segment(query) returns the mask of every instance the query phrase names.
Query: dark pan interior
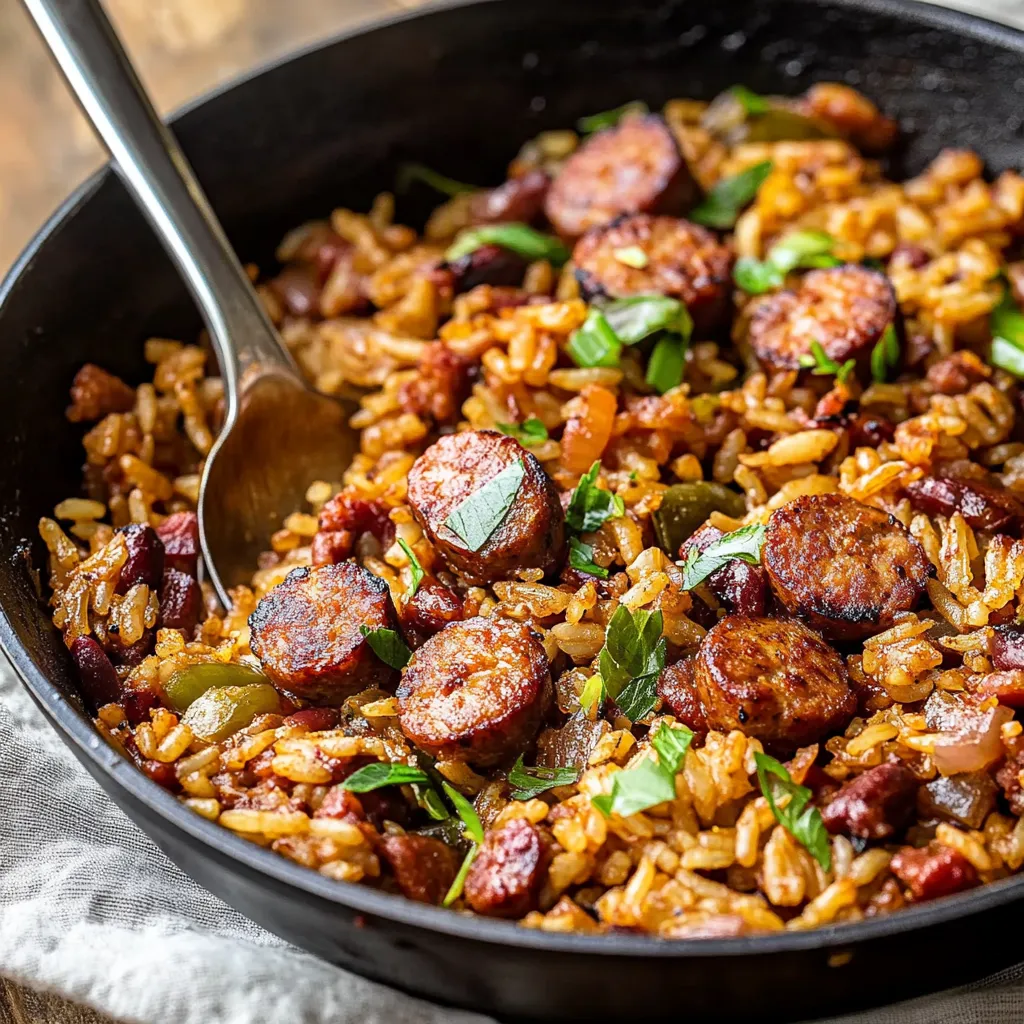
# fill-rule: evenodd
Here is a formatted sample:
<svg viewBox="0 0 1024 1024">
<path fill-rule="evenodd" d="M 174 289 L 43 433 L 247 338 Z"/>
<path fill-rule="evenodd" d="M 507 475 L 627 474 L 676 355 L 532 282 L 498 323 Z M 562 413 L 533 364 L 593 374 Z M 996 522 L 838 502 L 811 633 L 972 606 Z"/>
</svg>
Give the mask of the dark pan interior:
<svg viewBox="0 0 1024 1024">
<path fill-rule="evenodd" d="M 845 1011 L 975 978 L 1019 956 L 1000 936 L 1016 915 L 1024 878 L 880 921 L 812 934 L 670 945 L 626 935 L 590 939 L 526 932 L 500 923 L 470 920 L 320 878 L 203 822 L 101 746 L 75 707 L 66 654 L 38 598 L 28 561 L 41 564 L 34 524 L 78 485 L 81 431 L 63 420 L 68 383 L 80 364 L 91 359 L 135 382 L 145 379 L 140 344 L 149 334 L 189 338 L 199 325 L 182 286 L 116 179 L 107 173 L 85 188 L 40 235 L 0 292 L 0 378 L 8 383 L 0 423 L 6 449 L 0 472 L 0 637 L 40 704 L 106 789 L 198 880 L 262 924 L 321 955 L 393 984 L 460 1005 L 522 1018 L 585 1019 L 684 1009 L 692 1018 L 789 1020 Z M 901 120 L 909 139 L 893 159 L 895 174 L 916 172 L 947 143 L 976 148 L 993 172 L 1023 165 L 1024 36 L 968 17 L 896 1 L 814 3 L 809 0 L 725 0 L 717 4 L 663 0 L 495 0 L 413 17 L 314 50 L 217 94 L 180 117 L 175 129 L 242 257 L 267 265 L 277 238 L 290 226 L 340 205 L 363 209 L 404 159 L 415 158 L 463 180 L 493 184 L 520 143 L 542 129 L 571 125 L 575 118 L 640 96 L 654 106 L 673 96 L 709 97 L 738 80 L 761 92 L 795 93 L 817 80 L 841 80 L 861 88 Z M 421 221 L 433 198 L 418 192 L 399 207 L 403 219 Z M 603 985 L 601 957 L 615 957 L 612 976 Z"/>
</svg>

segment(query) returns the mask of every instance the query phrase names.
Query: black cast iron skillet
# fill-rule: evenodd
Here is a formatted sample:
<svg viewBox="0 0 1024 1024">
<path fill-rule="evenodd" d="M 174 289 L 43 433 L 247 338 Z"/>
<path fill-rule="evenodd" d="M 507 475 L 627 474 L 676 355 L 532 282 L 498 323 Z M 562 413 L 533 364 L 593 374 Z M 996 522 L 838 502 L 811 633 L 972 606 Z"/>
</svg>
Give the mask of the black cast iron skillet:
<svg viewBox="0 0 1024 1024">
<path fill-rule="evenodd" d="M 323 958 L 412 992 L 506 1017 L 549 1020 L 634 1019 L 671 1013 L 692 1019 L 785 1021 L 846 1012 L 960 984 L 1024 958 L 1024 945 L 1017 942 L 1024 876 L 886 918 L 822 930 L 730 940 L 662 942 L 637 935 L 556 936 L 427 907 L 362 887 L 335 883 L 234 836 L 187 810 L 100 742 L 76 697 L 68 656 L 37 594 L 31 567 L 43 565 L 35 522 L 80 484 L 80 432 L 63 418 L 69 380 L 90 359 L 135 382 L 145 379 L 140 343 L 151 334 L 189 338 L 199 325 L 178 278 L 118 181 L 103 171 L 72 197 L 31 244 L 0 290 L 0 376 L 8 392 L 0 407 L 0 640 L 37 703 L 104 790 L 190 875 L 252 919 Z M 909 139 L 895 159 L 896 174 L 916 172 L 946 144 L 976 148 L 993 172 L 1024 165 L 1024 35 L 965 15 L 895 0 L 676 0 L 492 0 L 400 19 L 309 51 L 221 91 L 180 116 L 174 128 L 241 256 L 269 265 L 273 244 L 287 228 L 339 205 L 363 209 L 405 158 L 419 159 L 465 181 L 496 183 L 519 143 L 542 129 L 570 125 L 577 117 L 642 96 L 654 107 L 674 96 L 709 97 L 737 81 L 763 92 L 795 93 L 816 80 L 840 80 L 861 87 L 901 120 Z M 407 219 L 422 218 L 430 201 L 426 195 L 399 211 Z"/>
</svg>

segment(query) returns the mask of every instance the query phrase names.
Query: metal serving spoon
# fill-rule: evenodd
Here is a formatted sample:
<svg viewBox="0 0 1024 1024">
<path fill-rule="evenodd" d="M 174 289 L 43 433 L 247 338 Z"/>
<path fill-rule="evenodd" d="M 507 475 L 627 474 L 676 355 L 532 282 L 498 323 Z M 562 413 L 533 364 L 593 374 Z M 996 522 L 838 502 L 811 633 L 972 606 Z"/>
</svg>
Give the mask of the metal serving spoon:
<svg viewBox="0 0 1024 1024">
<path fill-rule="evenodd" d="M 114 167 L 175 262 L 203 316 L 220 365 L 226 395 L 226 414 L 223 428 L 205 463 L 199 498 L 199 523 L 206 570 L 226 608 L 229 604 L 227 589 L 250 579 L 258 556 L 285 516 L 301 507 L 307 486 L 314 480 L 340 481 L 357 447 L 356 433 L 347 425 L 355 404 L 330 399 L 308 388 L 275 330 L 178 144 L 159 118 L 98 0 L 22 0 L 92 125 L 114 160 Z"/>
</svg>

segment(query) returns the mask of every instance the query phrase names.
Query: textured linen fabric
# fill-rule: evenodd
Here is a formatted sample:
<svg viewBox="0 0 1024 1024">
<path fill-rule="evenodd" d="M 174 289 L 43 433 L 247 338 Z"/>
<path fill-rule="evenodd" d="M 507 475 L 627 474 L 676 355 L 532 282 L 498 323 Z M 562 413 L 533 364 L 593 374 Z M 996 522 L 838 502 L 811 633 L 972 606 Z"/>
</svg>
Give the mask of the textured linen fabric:
<svg viewBox="0 0 1024 1024">
<path fill-rule="evenodd" d="M 0 656 L 0 976 L 86 1004 L 119 1020 L 156 1024 L 440 1024 L 490 1024 L 489 1017 L 432 1006 L 332 966 L 267 933 L 191 881 L 107 798 L 37 711 L 5 659 Z M 992 985 L 845 1018 L 844 1024 L 1008 1024 L 1024 1020 L 1024 967 L 1020 967 L 989 980 Z"/>
</svg>

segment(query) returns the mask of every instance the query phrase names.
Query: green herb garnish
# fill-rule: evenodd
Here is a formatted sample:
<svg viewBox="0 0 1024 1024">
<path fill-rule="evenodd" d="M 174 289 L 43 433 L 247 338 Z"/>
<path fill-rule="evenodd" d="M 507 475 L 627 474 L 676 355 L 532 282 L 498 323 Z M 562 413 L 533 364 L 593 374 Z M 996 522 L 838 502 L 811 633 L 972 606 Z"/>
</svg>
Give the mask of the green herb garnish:
<svg viewBox="0 0 1024 1024">
<path fill-rule="evenodd" d="M 1016 304 L 1009 288 L 1006 288 L 1000 302 L 992 311 L 990 318 L 990 326 L 992 337 L 990 360 L 992 364 L 1019 378 L 1024 378 L 1024 315 Z"/>
<path fill-rule="evenodd" d="M 820 342 L 814 340 L 811 344 L 811 353 L 801 356 L 799 362 L 801 367 L 811 369 L 813 375 L 825 376 L 834 375 L 838 383 L 843 385 L 856 368 L 856 361 L 851 358 L 841 365 L 828 356 Z"/>
<path fill-rule="evenodd" d="M 634 245 L 620 248 L 613 250 L 613 257 L 620 263 L 631 268 L 641 270 L 646 268 L 649 263 L 649 258 L 646 252 L 640 246 Z"/>
<path fill-rule="evenodd" d="M 582 542 L 574 536 L 569 539 L 569 563 L 571 567 L 580 571 L 603 579 L 609 577 L 609 570 L 593 562 L 593 546 Z"/>
<path fill-rule="evenodd" d="M 505 518 L 518 492 L 525 474 L 525 469 L 522 459 L 517 459 L 484 485 L 461 502 L 447 517 L 444 525 L 459 537 L 471 551 L 479 551 Z"/>
<path fill-rule="evenodd" d="M 470 801 L 447 782 L 442 782 L 443 789 L 455 808 L 464 826 L 464 836 L 471 841 L 471 845 L 455 878 L 442 903 L 446 907 L 450 906 L 462 893 L 466 877 L 484 839 L 483 827 Z"/>
<path fill-rule="evenodd" d="M 600 310 L 620 343 L 627 345 L 633 345 L 660 331 L 669 331 L 680 335 L 685 339 L 689 339 L 692 329 L 692 320 L 684 303 L 668 296 L 654 293 L 633 296 L 612 301 L 602 306 Z"/>
<path fill-rule="evenodd" d="M 567 351 L 577 366 L 586 368 L 599 367 L 618 367 L 620 360 L 622 344 L 600 309 L 593 307 L 588 311 L 587 319 L 571 336 L 567 346 Z"/>
<path fill-rule="evenodd" d="M 776 243 L 769 251 L 763 262 L 746 256 L 737 261 L 734 271 L 734 282 L 749 294 L 757 295 L 782 286 L 788 273 L 799 268 L 824 268 L 837 266 L 842 262 L 832 255 L 836 240 L 825 232 L 814 230 L 792 232 Z"/>
<path fill-rule="evenodd" d="M 733 227 L 740 213 L 755 197 L 760 187 L 769 176 L 773 168 L 772 161 L 762 161 L 731 177 L 723 179 L 714 185 L 700 204 L 687 215 L 690 220 L 712 228 L 725 229 Z"/>
<path fill-rule="evenodd" d="M 525 224 L 509 222 L 480 225 L 463 230 L 445 253 L 445 260 L 452 262 L 470 254 L 485 245 L 496 245 L 516 253 L 530 261 L 547 260 L 555 266 L 562 266 L 570 257 L 569 249 L 557 238 L 537 231 Z"/>
<path fill-rule="evenodd" d="M 340 783 L 342 788 L 355 793 L 366 793 L 384 786 L 408 784 L 429 785 L 430 780 L 426 773 L 419 768 L 404 764 L 376 762 L 358 769 Z"/>
<path fill-rule="evenodd" d="M 414 182 L 421 182 L 441 193 L 451 197 L 462 194 L 480 191 L 479 187 L 461 182 L 439 173 L 420 163 L 406 163 L 400 167 L 396 176 L 396 191 L 400 193 L 406 193 Z"/>
<path fill-rule="evenodd" d="M 607 695 L 613 699 L 626 717 L 635 722 L 653 710 L 656 703 L 656 684 L 658 676 L 665 666 L 666 642 L 662 636 L 663 616 L 660 610 L 652 612 L 641 609 L 631 612 L 625 605 L 619 605 L 606 628 L 605 641 L 599 656 L 600 673 Z"/>
<path fill-rule="evenodd" d="M 553 768 L 538 766 L 530 768 L 524 767 L 522 754 L 520 755 L 506 778 L 512 788 L 511 799 L 519 801 L 529 800 L 550 789 L 574 783 L 579 779 L 581 769 L 573 767 L 565 768 Z"/>
<path fill-rule="evenodd" d="M 898 337 L 894 326 L 891 322 L 886 328 L 882 336 L 873 349 L 871 355 L 870 365 L 873 379 L 880 383 L 886 381 L 893 370 L 898 367 L 901 357 Z"/>
<path fill-rule="evenodd" d="M 599 528 L 606 520 L 625 515 L 625 501 L 618 495 L 598 487 L 596 483 L 601 467 L 600 461 L 595 461 L 588 472 L 583 475 L 570 497 L 566 512 L 566 521 L 570 528 L 579 533 L 591 532 Z"/>
<path fill-rule="evenodd" d="M 651 745 L 658 755 L 657 762 L 648 757 L 633 767 L 616 773 L 613 777 L 612 793 L 591 798 L 592 803 L 607 817 L 614 813 L 625 817 L 676 798 L 675 776 L 682 767 L 694 734 L 683 725 L 671 726 L 664 721 L 651 739 Z"/>
<path fill-rule="evenodd" d="M 799 842 L 806 848 L 826 872 L 831 868 L 831 849 L 829 836 L 819 811 L 810 802 L 812 795 L 810 790 L 794 782 L 785 766 L 775 759 L 763 753 L 755 752 L 755 761 L 759 785 L 777 821 Z M 780 807 L 780 801 L 788 795 L 789 801 L 784 807 Z"/>
<path fill-rule="evenodd" d="M 681 383 L 684 375 L 687 342 L 677 335 L 667 334 L 658 339 L 648 361 L 645 377 L 646 383 L 660 394 L 664 394 Z"/>
<path fill-rule="evenodd" d="M 580 118 L 576 123 L 577 130 L 584 135 L 589 135 L 618 124 L 623 117 L 631 113 L 644 114 L 648 113 L 649 107 L 642 101 L 634 100 L 616 108 Z"/>
<path fill-rule="evenodd" d="M 378 628 L 371 631 L 366 625 L 360 625 L 360 632 L 379 659 L 391 667 L 399 670 L 405 667 L 411 657 L 411 651 L 397 632 L 387 628 Z"/>
<path fill-rule="evenodd" d="M 712 543 L 701 552 L 694 545 L 689 548 L 683 567 L 683 590 L 690 590 L 733 559 L 738 559 L 750 565 L 759 565 L 766 532 L 765 524 L 753 523 L 725 535 Z"/>
<path fill-rule="evenodd" d="M 605 692 L 603 680 L 599 673 L 590 677 L 585 683 L 579 697 L 580 708 L 587 711 L 600 707 L 605 698 Z"/>
<path fill-rule="evenodd" d="M 409 562 L 411 577 L 411 587 L 408 594 L 410 599 L 415 595 L 425 575 L 425 573 L 420 562 L 410 546 L 404 539 L 398 538 L 397 540 L 400 547 L 406 556 Z"/>
<path fill-rule="evenodd" d="M 500 432 L 514 438 L 525 446 L 537 445 L 549 439 L 548 431 L 541 420 L 531 417 L 520 424 L 516 424 L 500 422 L 495 424 Z"/>
<path fill-rule="evenodd" d="M 766 98 L 741 85 L 734 85 L 729 91 L 740 103 L 748 115 L 761 115 L 766 113 L 771 109 L 771 105 Z"/>
</svg>

